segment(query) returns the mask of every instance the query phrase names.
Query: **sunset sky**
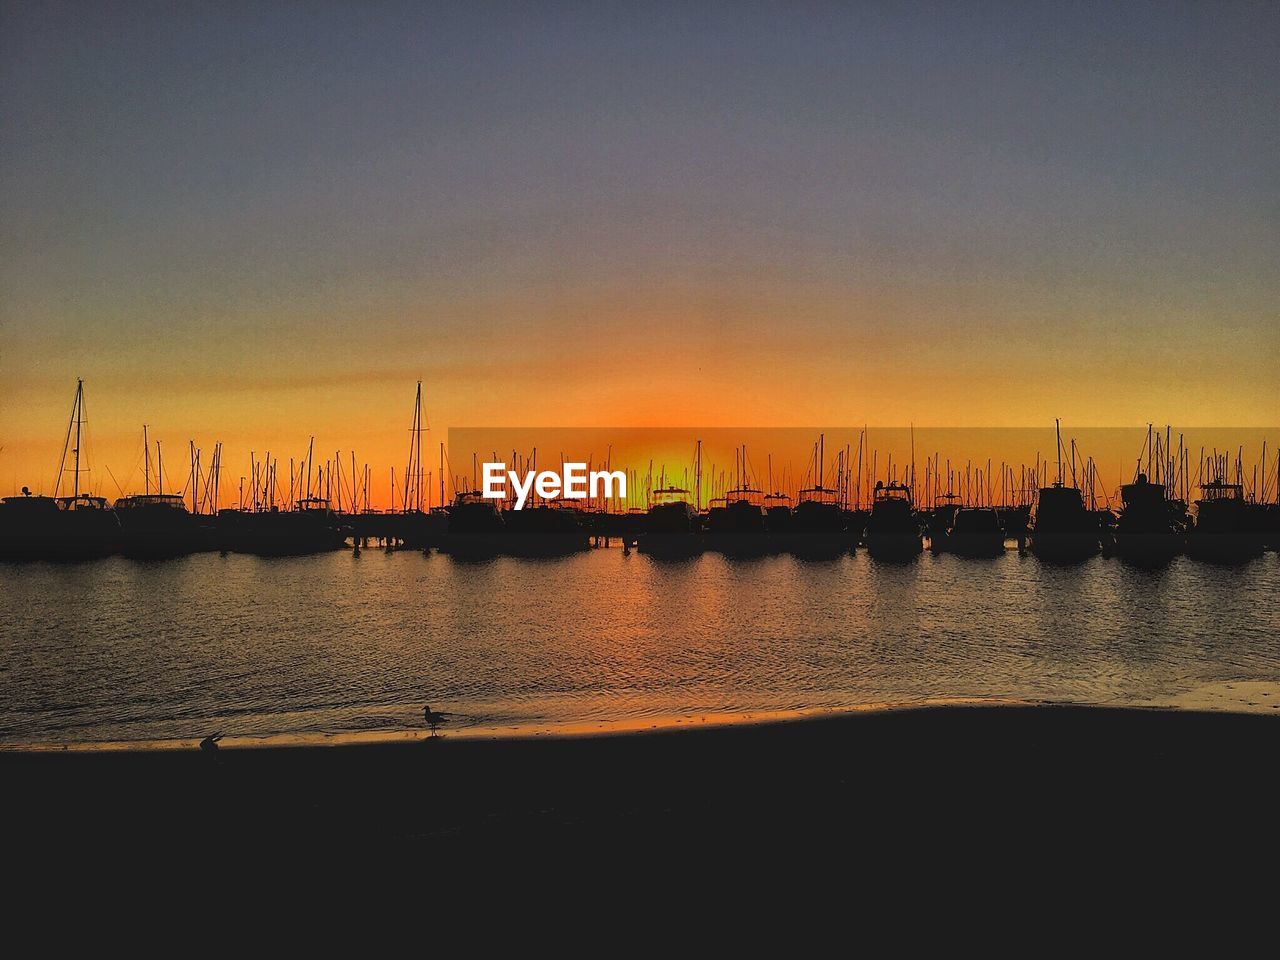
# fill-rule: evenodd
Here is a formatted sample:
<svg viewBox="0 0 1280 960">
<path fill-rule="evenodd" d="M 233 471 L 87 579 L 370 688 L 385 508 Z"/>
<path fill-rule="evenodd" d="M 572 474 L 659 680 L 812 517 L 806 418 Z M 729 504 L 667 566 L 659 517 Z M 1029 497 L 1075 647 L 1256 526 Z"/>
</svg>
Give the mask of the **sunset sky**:
<svg viewBox="0 0 1280 960">
<path fill-rule="evenodd" d="M 0 25 L 0 494 L 24 483 L 51 486 L 77 376 L 85 378 L 95 456 L 122 480 L 136 464 L 143 422 L 174 451 L 221 439 L 242 474 L 250 451 L 356 450 L 379 470 L 403 463 L 415 381 L 421 379 L 433 436 L 463 425 L 770 426 L 828 424 L 1051 427 L 1055 415 L 1081 425 L 1273 425 L 1280 407 L 1280 7 L 1274 3 L 1171 4 L 261 3 L 2 3 Z"/>
</svg>

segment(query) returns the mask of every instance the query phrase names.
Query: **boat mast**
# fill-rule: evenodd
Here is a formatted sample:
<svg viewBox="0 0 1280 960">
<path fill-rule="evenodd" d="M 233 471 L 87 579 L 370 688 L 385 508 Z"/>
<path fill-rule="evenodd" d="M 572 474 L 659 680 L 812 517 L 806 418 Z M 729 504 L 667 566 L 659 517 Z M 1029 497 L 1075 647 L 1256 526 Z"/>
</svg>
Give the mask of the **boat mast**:
<svg viewBox="0 0 1280 960">
<path fill-rule="evenodd" d="M 1055 417 L 1055 427 L 1057 454 L 1057 462 L 1058 474 L 1057 485 L 1062 486 L 1063 479 L 1062 472 L 1062 449 L 1060 431 L 1060 419 Z"/>
<path fill-rule="evenodd" d="M 417 381 L 417 388 L 415 406 L 416 433 L 415 440 L 415 500 L 414 509 L 420 512 L 422 508 L 422 492 L 421 485 L 422 481 L 421 458 L 422 425 L 421 406 L 421 381 Z"/>
<path fill-rule="evenodd" d="M 314 441 L 314 437 L 310 437 L 309 446 L 306 469 L 307 469 L 306 495 L 308 500 L 311 498 L 312 472 L 312 461 Z"/>
<path fill-rule="evenodd" d="M 148 438 L 147 425 L 144 423 L 144 494 L 149 496 L 149 442 Z"/>
<path fill-rule="evenodd" d="M 696 442 L 696 457 L 695 474 L 696 496 L 696 508 L 699 512 L 701 508 L 702 478 L 702 442 L 699 438 Z"/>
<path fill-rule="evenodd" d="M 824 481 L 825 437 L 823 433 L 820 433 L 818 457 L 818 473 L 816 486 L 821 490 L 823 487 Z"/>
</svg>

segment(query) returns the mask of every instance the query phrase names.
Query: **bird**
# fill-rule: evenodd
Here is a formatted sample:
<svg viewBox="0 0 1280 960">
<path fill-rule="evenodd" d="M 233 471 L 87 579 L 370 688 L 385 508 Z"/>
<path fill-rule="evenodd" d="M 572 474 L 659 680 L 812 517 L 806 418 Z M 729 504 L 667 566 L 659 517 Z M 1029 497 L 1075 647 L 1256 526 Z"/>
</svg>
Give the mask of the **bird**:
<svg viewBox="0 0 1280 960">
<path fill-rule="evenodd" d="M 447 721 L 447 714 L 432 711 L 430 705 L 425 705 L 423 711 L 424 715 L 424 719 L 431 731 L 433 737 L 437 735 L 439 725 Z"/>
</svg>

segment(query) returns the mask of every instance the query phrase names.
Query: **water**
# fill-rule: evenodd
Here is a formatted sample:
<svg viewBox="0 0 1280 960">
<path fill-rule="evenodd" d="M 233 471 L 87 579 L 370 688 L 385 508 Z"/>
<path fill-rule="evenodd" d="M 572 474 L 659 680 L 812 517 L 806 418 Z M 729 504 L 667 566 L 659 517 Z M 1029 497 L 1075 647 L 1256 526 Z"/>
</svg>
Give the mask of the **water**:
<svg viewBox="0 0 1280 960">
<path fill-rule="evenodd" d="M 450 733 L 610 728 L 960 698 L 1194 706 L 1280 712 L 1280 559 L 1273 553 L 1242 568 L 1216 568 L 1181 559 L 1153 573 L 1100 557 L 1075 567 L 1050 567 L 1012 551 L 993 562 L 926 555 L 907 565 L 880 565 L 863 554 L 815 564 L 783 556 L 741 562 L 710 554 L 684 563 L 660 562 L 614 548 L 556 560 L 501 559 L 475 565 L 411 552 L 276 559 L 210 554 L 153 564 L 116 558 L 85 564 L 0 565 L 0 743 L 8 745 L 191 739 L 220 729 L 229 737 L 321 736 L 421 731 L 423 703 L 454 714 Z"/>
</svg>

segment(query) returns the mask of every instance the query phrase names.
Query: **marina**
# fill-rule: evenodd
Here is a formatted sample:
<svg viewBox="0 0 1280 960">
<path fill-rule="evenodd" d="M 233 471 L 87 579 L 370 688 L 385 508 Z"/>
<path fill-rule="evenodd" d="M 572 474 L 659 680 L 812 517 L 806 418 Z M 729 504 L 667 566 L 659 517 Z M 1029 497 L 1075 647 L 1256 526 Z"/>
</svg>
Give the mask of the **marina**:
<svg viewBox="0 0 1280 960">
<path fill-rule="evenodd" d="M 911 561 L 926 550 L 977 559 L 1027 549 L 1045 563 L 1075 563 L 1099 554 L 1140 565 L 1160 565 L 1183 553 L 1209 563 L 1242 564 L 1280 546 L 1280 450 L 1272 462 L 1264 439 L 1259 460 L 1247 478 L 1243 455 L 1201 451 L 1194 481 L 1190 448 L 1149 428 L 1131 480 L 1121 485 L 1114 502 L 1101 490 L 1096 466 L 1055 423 L 1056 466 L 1053 483 L 1041 484 L 1053 468 L 1037 454 L 1034 466 L 999 463 L 999 488 L 994 485 L 992 459 L 976 469 L 970 459 L 962 472 L 939 454 L 927 456 L 919 478 L 912 430 L 910 463 L 878 469 L 879 451 L 867 448 L 867 432 L 828 461 L 823 433 L 817 436 L 796 500 L 775 485 L 772 454 L 767 455 L 769 490 L 761 487 L 745 444 L 734 449 L 733 471 L 704 469 L 702 441 L 698 439 L 679 485 L 662 469 L 587 471 L 585 463 L 560 463 L 586 477 L 615 479 L 572 499 L 535 482 L 538 451 L 511 455 L 526 481 L 498 484 L 496 495 L 479 489 L 479 455 L 471 450 L 472 478 L 452 471 L 442 442 L 436 478 L 423 470 L 422 386 L 416 386 L 408 457 L 401 475 L 391 469 L 392 506 L 374 509 L 369 490 L 370 466 L 358 470 L 354 452 L 345 472 L 340 452 L 319 465 L 311 437 L 304 459 L 289 462 L 287 488 L 281 484 L 279 458 L 251 456 L 248 491 L 242 477 L 235 507 L 222 507 L 222 444 L 216 444 L 207 468 L 193 440 L 188 443 L 189 469 L 181 492 L 165 492 L 162 446 L 156 441 L 154 491 L 151 446 L 143 427 L 143 491 L 111 501 L 82 487 L 84 384 L 78 381 L 53 497 L 23 491 L 0 499 L 0 560 L 83 560 L 120 554 L 138 559 L 162 559 L 209 551 L 277 557 L 340 550 L 436 550 L 462 558 L 559 556 L 614 543 L 655 556 L 687 557 L 710 551 L 741 559 L 782 553 L 811 558 L 831 558 L 862 549 L 879 560 Z"/>
</svg>

